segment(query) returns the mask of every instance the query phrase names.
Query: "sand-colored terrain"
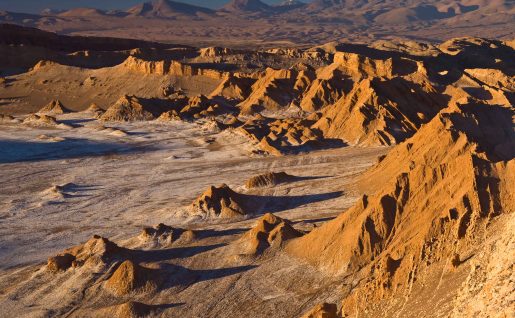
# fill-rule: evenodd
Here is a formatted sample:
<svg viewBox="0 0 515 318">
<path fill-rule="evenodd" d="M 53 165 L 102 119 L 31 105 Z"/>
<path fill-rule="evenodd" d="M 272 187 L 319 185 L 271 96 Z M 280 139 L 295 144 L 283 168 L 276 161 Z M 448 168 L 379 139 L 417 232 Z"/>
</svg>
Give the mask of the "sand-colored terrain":
<svg viewBox="0 0 515 318">
<path fill-rule="evenodd" d="M 437 42 L 455 37 L 470 36 L 509 39 L 514 38 L 514 3 L 509 0 L 410 0 L 401 2 L 396 0 L 352 0 L 316 0 L 303 4 L 293 3 L 280 6 L 270 6 L 258 0 L 228 0 L 223 8 L 213 10 L 168 0 L 155 0 L 130 8 L 120 6 L 118 11 L 106 11 L 78 8 L 62 12 L 46 11 L 39 14 L 30 14 L 11 12 L 0 12 L 0 21 L 34 27 L 69 35 L 108 36 L 122 38 L 131 38 L 181 44 L 246 48 L 253 47 L 263 48 L 276 47 L 306 47 L 328 42 L 345 40 L 351 42 L 369 43 L 383 39 L 398 39 Z"/>
<path fill-rule="evenodd" d="M 240 49 L 224 47 L 198 47 L 116 39 L 70 37 L 12 25 L 1 25 L 0 49 L 7 57 L 0 71 L 0 316 L 41 317 L 467 317 L 513 317 L 515 138 L 513 41 L 465 37 L 438 43 L 380 40 L 368 45 L 333 42 L 308 48 Z M 174 13 L 167 7 L 145 6 L 131 8 L 130 15 L 149 18 Z M 272 9 L 255 1 L 236 1 L 224 9 L 225 14 L 249 9 L 265 12 Z M 189 6 L 181 8 L 194 15 L 221 14 Z M 315 1 L 308 8 L 324 11 L 323 1 Z M 87 16 L 105 13 L 88 10 L 71 12 Z"/>
</svg>

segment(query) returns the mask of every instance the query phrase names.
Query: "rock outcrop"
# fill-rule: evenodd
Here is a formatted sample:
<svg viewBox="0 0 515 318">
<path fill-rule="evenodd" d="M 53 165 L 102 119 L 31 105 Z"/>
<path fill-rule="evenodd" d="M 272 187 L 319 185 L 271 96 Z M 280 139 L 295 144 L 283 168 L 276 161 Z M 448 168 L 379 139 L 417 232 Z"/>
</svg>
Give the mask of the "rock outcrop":
<svg viewBox="0 0 515 318">
<path fill-rule="evenodd" d="M 67 113 L 71 112 L 70 110 L 65 107 L 64 106 L 59 100 L 53 100 L 38 111 L 39 114 L 51 114 L 58 115 Z"/>
<path fill-rule="evenodd" d="M 351 144 L 380 145 L 391 145 L 402 141 L 414 134 L 421 125 L 433 117 L 443 106 L 443 99 L 436 95 L 434 89 L 427 90 L 413 84 L 401 78 L 396 78 L 391 80 L 364 79 L 356 83 L 350 92 L 335 103 L 324 110 L 322 117 L 313 127 L 322 131 L 325 137 L 342 139 Z"/>
<path fill-rule="evenodd" d="M 240 103 L 241 113 L 246 114 L 253 114 L 264 111 L 270 111 L 274 112 L 284 110 L 297 98 L 300 92 L 296 84 L 298 80 L 310 81 L 311 79 L 302 72 L 300 73 L 295 70 L 289 69 L 281 69 L 277 70 L 268 68 L 251 87 L 251 92 L 247 99 Z"/>
<path fill-rule="evenodd" d="M 193 202 L 190 208 L 191 213 L 195 215 L 200 215 L 204 217 L 213 217 L 228 218 L 244 216 L 253 212 L 245 201 L 242 195 L 234 191 L 228 186 L 225 183 L 217 187 L 212 186 L 207 190 Z"/>
<path fill-rule="evenodd" d="M 134 293 L 149 293 L 157 288 L 158 275 L 156 270 L 149 269 L 136 264 L 130 260 L 126 260 L 120 264 L 109 279 L 105 283 L 104 288 L 114 295 L 117 296 L 122 296 Z"/>
<path fill-rule="evenodd" d="M 132 56 L 130 56 L 119 66 L 122 68 L 129 71 L 150 75 L 166 75 L 191 77 L 192 76 L 204 76 L 211 79 L 222 80 L 226 75 L 225 73 L 214 69 L 202 68 L 172 60 L 149 61 Z"/>
<path fill-rule="evenodd" d="M 15 119 L 16 118 L 10 115 L 0 114 L 0 123 L 10 123 L 14 121 Z"/>
<path fill-rule="evenodd" d="M 100 118 L 102 121 L 141 121 L 157 119 L 164 111 L 164 109 L 152 103 L 152 101 L 145 101 L 137 97 L 124 95 L 118 101 L 108 108 Z"/>
<path fill-rule="evenodd" d="M 259 175 L 250 178 L 246 183 L 246 187 L 250 189 L 251 188 L 255 188 L 273 186 L 283 183 L 291 182 L 297 179 L 297 177 L 288 174 L 284 172 L 279 172 L 277 173 L 271 172 Z"/>
<path fill-rule="evenodd" d="M 282 119 L 274 120 L 263 118 L 258 118 L 246 121 L 242 126 L 238 127 L 237 132 L 248 138 L 251 142 L 255 143 L 260 150 L 271 155 L 278 156 L 286 154 L 299 153 L 323 148 L 332 145 L 332 141 L 326 140 L 320 131 L 313 128 L 314 120 L 306 119 Z"/>
<path fill-rule="evenodd" d="M 236 76 L 231 74 L 226 77 L 219 85 L 216 89 L 211 92 L 210 97 L 222 97 L 228 99 L 228 100 L 241 101 L 245 100 L 250 95 L 251 91 L 251 87 L 255 81 L 255 80 L 251 78 L 245 77 Z"/>
<path fill-rule="evenodd" d="M 23 124 L 29 126 L 37 128 L 56 128 L 65 129 L 72 128 L 72 127 L 63 123 L 59 123 L 56 119 L 56 118 L 48 115 L 42 114 L 41 115 L 37 114 L 31 114 L 23 120 Z"/>
<path fill-rule="evenodd" d="M 261 254 L 266 250 L 270 248 L 279 248 L 288 240 L 302 236 L 303 233 L 294 229 L 289 221 L 276 216 L 270 213 L 267 213 L 257 221 L 256 225 L 242 236 L 241 241 L 244 246 L 244 254 L 251 255 L 257 255 Z"/>
<path fill-rule="evenodd" d="M 127 250 L 118 246 L 114 243 L 105 238 L 96 235 L 83 244 L 66 250 L 62 253 L 48 259 L 47 266 L 48 271 L 55 273 L 68 270 L 69 268 L 88 267 L 92 268 L 103 267 L 113 261 L 124 257 L 128 252 Z"/>
<path fill-rule="evenodd" d="M 430 275 L 431 270 L 444 263 L 460 265 L 463 255 L 470 255 L 474 248 L 481 245 L 488 230 L 488 224 L 495 218 L 515 210 L 515 198 L 509 189 L 515 181 L 515 136 L 512 129 L 513 109 L 476 103 L 447 108 L 424 126 L 411 138 L 396 147 L 374 168 L 365 175 L 364 179 L 368 189 L 377 189 L 374 194 L 364 196 L 357 204 L 337 218 L 288 245 L 287 250 L 292 254 L 334 273 L 358 275 L 364 279 L 344 302 L 344 312 L 353 315 L 365 308 L 371 313 L 386 315 L 393 307 L 374 306 L 392 296 L 405 293 L 421 280 L 439 279 Z"/>
<path fill-rule="evenodd" d="M 99 118 L 106 112 L 96 104 L 94 103 L 92 103 L 84 112 L 92 115 L 96 118 Z"/>
<path fill-rule="evenodd" d="M 145 317 L 153 313 L 153 307 L 139 302 L 130 301 L 119 305 L 115 306 L 104 312 L 100 313 L 100 315 L 105 314 L 106 317 L 125 318 L 136 318 Z"/>
<path fill-rule="evenodd" d="M 141 242 L 149 244 L 153 247 L 167 247 L 178 241 L 188 242 L 195 238 L 195 232 L 193 231 L 180 228 L 175 228 L 161 223 L 153 227 L 144 228 L 142 232 L 138 237 Z"/>
<path fill-rule="evenodd" d="M 339 318 L 336 304 L 322 303 L 321 303 L 312 308 L 311 310 L 302 316 L 302 318 Z"/>
</svg>

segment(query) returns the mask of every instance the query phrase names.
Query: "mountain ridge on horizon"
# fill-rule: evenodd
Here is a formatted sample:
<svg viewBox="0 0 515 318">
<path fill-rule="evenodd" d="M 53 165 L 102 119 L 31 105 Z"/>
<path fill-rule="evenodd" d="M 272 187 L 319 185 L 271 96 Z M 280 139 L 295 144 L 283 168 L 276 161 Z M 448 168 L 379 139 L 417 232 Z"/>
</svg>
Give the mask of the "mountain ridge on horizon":
<svg viewBox="0 0 515 318">
<path fill-rule="evenodd" d="M 232 0 L 217 10 L 173 0 L 157 0 L 141 3 L 124 10 L 108 10 L 77 8 L 61 11 L 46 11 L 41 14 L 27 14 L 0 10 L 0 22 L 12 23 L 70 35 L 88 35 L 146 39 L 154 41 L 222 46 L 271 45 L 274 41 L 288 47 L 320 44 L 343 39 L 367 43 L 381 38 L 398 37 L 413 40 L 433 42 L 466 35 L 508 39 L 515 38 L 515 4 L 508 0 L 489 1 L 485 0 L 408 0 L 402 3 L 392 0 L 345 0 L 283 1 L 275 5 L 270 5 L 261 0 Z M 90 26 L 91 22 L 96 26 L 93 30 Z"/>
</svg>

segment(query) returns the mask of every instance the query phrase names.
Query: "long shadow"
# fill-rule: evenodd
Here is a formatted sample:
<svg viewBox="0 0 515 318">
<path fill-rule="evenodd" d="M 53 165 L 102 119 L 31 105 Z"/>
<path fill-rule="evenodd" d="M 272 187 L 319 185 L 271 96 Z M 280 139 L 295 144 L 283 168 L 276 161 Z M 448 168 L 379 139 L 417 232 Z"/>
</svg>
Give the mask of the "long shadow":
<svg viewBox="0 0 515 318">
<path fill-rule="evenodd" d="M 73 183 L 69 183 L 69 184 L 64 185 L 63 189 L 62 189 L 64 197 L 67 198 L 75 198 L 88 197 L 92 195 L 85 193 L 86 192 L 102 189 L 103 188 L 96 185 L 78 185 Z"/>
<path fill-rule="evenodd" d="M 254 214 L 261 214 L 267 212 L 274 213 L 296 208 L 303 205 L 334 199 L 342 196 L 343 192 L 339 191 L 333 192 L 294 196 L 261 196 L 255 195 L 239 194 L 239 200 L 244 206 L 248 206 L 248 210 Z"/>
<path fill-rule="evenodd" d="M 89 118 L 87 119 L 69 119 L 59 120 L 59 122 L 69 125 L 73 127 L 78 127 L 82 126 L 81 124 L 94 121 L 96 120 L 93 118 Z"/>
<path fill-rule="evenodd" d="M 292 176 L 292 178 L 288 181 L 284 183 L 287 183 L 296 182 L 312 180 L 323 179 L 333 177 L 331 176 Z"/>
<path fill-rule="evenodd" d="M 279 149 L 286 154 L 298 154 L 315 151 L 320 150 L 324 150 L 340 148 L 346 147 L 349 145 L 340 139 L 325 139 L 321 140 L 311 140 L 299 146 L 295 146 L 283 147 Z"/>
<path fill-rule="evenodd" d="M 308 224 L 323 222 L 329 221 L 335 219 L 336 217 L 332 216 L 334 217 L 327 217 L 312 219 L 308 219 L 296 221 L 292 222 L 292 224 L 305 223 L 310 223 Z"/>
<path fill-rule="evenodd" d="M 217 230 L 208 229 L 204 230 L 199 230 L 195 232 L 197 237 L 200 239 L 225 236 L 234 235 L 240 234 L 248 230 L 247 228 L 236 228 L 238 229 Z"/>
<path fill-rule="evenodd" d="M 257 267 L 256 265 L 252 265 L 213 269 L 205 269 L 201 270 L 189 269 L 181 266 L 169 264 L 164 264 L 159 271 L 160 271 L 160 276 L 162 280 L 160 288 L 165 289 L 171 288 L 177 286 L 190 286 L 199 282 L 222 278 L 242 273 Z"/>
<path fill-rule="evenodd" d="M 129 146 L 119 143 L 95 141 L 86 139 L 74 138 L 70 138 L 63 141 L 54 143 L 13 140 L 0 140 L 0 164 L 5 163 L 25 162 L 88 157 L 118 154 L 126 154 L 153 151 L 156 149 L 148 146 L 142 147 Z"/>
<path fill-rule="evenodd" d="M 136 312 L 137 312 L 146 316 L 145 317 L 149 316 L 153 317 L 157 314 L 167 309 L 168 309 L 185 305 L 185 303 L 181 303 L 159 304 L 147 304 L 139 302 L 132 302 L 133 305 Z"/>
<path fill-rule="evenodd" d="M 153 250 L 130 250 L 130 255 L 131 259 L 141 262 L 156 262 L 169 260 L 174 259 L 191 257 L 197 254 L 205 252 L 225 246 L 227 244 L 213 244 L 215 245 L 202 246 L 180 247 L 176 247 L 167 249 Z"/>
<path fill-rule="evenodd" d="M 274 184 L 275 185 L 280 185 L 298 182 L 303 181 L 315 180 L 319 179 L 323 179 L 333 177 L 331 176 L 291 176 L 291 175 L 286 178 L 281 180 Z M 268 186 L 264 185 L 266 186 L 257 186 L 254 188 L 265 188 Z"/>
</svg>

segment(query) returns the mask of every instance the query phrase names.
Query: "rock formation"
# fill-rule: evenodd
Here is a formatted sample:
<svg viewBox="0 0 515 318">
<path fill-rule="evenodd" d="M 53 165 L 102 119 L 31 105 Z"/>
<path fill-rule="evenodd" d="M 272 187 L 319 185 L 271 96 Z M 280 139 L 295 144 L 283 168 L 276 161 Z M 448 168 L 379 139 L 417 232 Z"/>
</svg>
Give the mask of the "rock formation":
<svg viewBox="0 0 515 318">
<path fill-rule="evenodd" d="M 152 314 L 153 310 L 153 307 L 142 303 L 133 301 L 129 301 L 120 305 L 112 306 L 112 307 L 101 310 L 96 313 L 101 317 L 130 318 L 136 318 L 145 317 Z"/>
<path fill-rule="evenodd" d="M 148 293 L 156 289 L 157 285 L 157 276 L 156 270 L 152 270 L 139 265 L 130 260 L 126 260 L 120 264 L 109 279 L 105 283 L 104 288 L 114 295 L 119 296 L 127 295 L 133 293 Z"/>
<path fill-rule="evenodd" d="M 241 240 L 245 246 L 245 250 L 244 254 L 253 255 L 261 254 L 269 248 L 279 248 L 288 240 L 302 236 L 303 234 L 292 227 L 289 221 L 276 216 L 270 213 L 267 213 L 257 221 L 256 225 L 242 236 Z"/>
<path fill-rule="evenodd" d="M 201 215 L 204 217 L 213 217 L 228 218 L 244 216 L 253 212 L 245 201 L 242 195 L 234 191 L 228 186 L 225 183 L 217 187 L 212 186 L 196 199 L 192 204 L 190 208 L 192 214 L 197 215 Z"/>
<path fill-rule="evenodd" d="M 285 109 L 294 100 L 298 93 L 295 87 L 296 82 L 299 75 L 297 71 L 293 70 L 276 70 L 268 68 L 260 78 L 252 85 L 251 90 L 252 91 L 248 98 L 239 104 L 242 114 L 253 114 L 264 110 L 271 111 L 279 111 Z"/>
<path fill-rule="evenodd" d="M 351 43 L 332 42 L 311 48 L 302 41 L 322 32 L 326 42 L 332 37 L 344 38 L 346 25 L 360 33 L 361 24 L 424 22 L 427 27 L 446 19 L 468 20 L 467 10 L 484 12 L 485 0 L 456 2 L 427 0 L 422 7 L 409 0 L 402 9 L 391 11 L 395 1 L 319 0 L 306 4 L 267 5 L 263 11 L 257 1 L 232 1 L 235 10 L 199 11 L 167 0 L 144 4 L 131 11 L 100 12 L 82 9 L 44 17 L 0 12 L 0 20 L 77 32 L 84 21 L 97 21 L 99 29 L 110 26 L 110 37 L 127 31 L 113 27 L 121 21 L 137 29 L 136 37 L 166 23 L 156 40 L 178 31 L 183 39 L 214 41 L 217 33 L 224 32 L 226 45 L 240 49 L 211 46 L 206 49 L 102 38 L 76 38 L 0 24 L 0 73 L 7 76 L 0 80 L 2 112 L 26 119 L 21 126 L 9 115 L 1 115 L 0 161 L 3 165 L 0 207 L 0 235 L 8 248 L 0 251 L 0 306 L 12 316 L 126 317 L 139 316 L 206 316 L 405 317 L 468 317 L 513 316 L 514 212 L 515 162 L 513 52 L 515 42 L 464 37 L 437 44 L 387 38 L 388 33 L 376 28 L 362 45 L 356 34 Z M 98 236 L 49 258 L 45 268 L 31 265 L 56 246 L 87 234 L 100 224 L 102 233 L 112 233 L 120 245 Z M 192 190 L 221 177 L 238 185 L 210 187 L 188 206 Z M 60 116 L 69 111 L 57 100 L 41 110 L 57 115 L 33 114 L 44 100 L 61 99 L 85 113 Z M 231 38 L 246 29 L 255 28 L 246 40 L 261 48 L 252 50 Z M 502 11 L 487 11 L 483 19 L 506 19 L 510 6 L 501 6 Z M 120 123 L 108 128 L 92 117 L 107 121 L 161 120 L 157 123 Z M 141 224 L 164 222 L 174 225 L 159 224 L 134 235 Z M 297 17 L 307 24 L 280 30 Z M 258 41 L 255 34 L 279 38 L 273 43 Z M 61 131 L 54 128 L 72 128 L 59 122 L 60 117 L 72 122 L 74 129 Z M 359 8 L 364 15 L 349 17 L 345 11 Z M 323 22 L 320 30 L 309 25 L 316 18 Z M 61 180 L 77 180 L 81 185 L 57 184 Z M 302 171 L 302 177 L 291 176 L 283 171 Z M 410 38 L 420 38 L 421 30 L 411 30 Z M 336 209 L 352 206 L 334 219 Z M 106 112 L 92 102 L 110 106 Z M 267 31 L 267 24 L 274 24 L 277 30 Z M 257 28 L 253 22 L 267 16 Z M 211 26 L 214 20 L 230 24 Z M 184 24 L 184 28 L 171 28 L 174 23 Z M 58 160 L 45 160 L 58 152 Z M 238 176 L 254 176 L 245 182 Z"/>
<path fill-rule="evenodd" d="M 272 120 L 264 118 L 258 119 L 254 120 L 249 120 L 237 129 L 237 131 L 248 138 L 253 142 L 264 152 L 272 155 L 279 156 L 284 154 L 295 153 L 312 150 L 319 148 L 323 148 L 325 139 L 319 130 L 311 128 L 314 122 L 309 119 L 284 119 Z"/>
<path fill-rule="evenodd" d="M 115 260 L 127 254 L 126 250 L 118 246 L 114 243 L 105 238 L 95 235 L 85 243 L 66 250 L 62 253 L 48 259 L 47 268 L 50 272 L 66 271 L 70 268 L 84 267 L 93 268 L 103 267 Z"/>
<path fill-rule="evenodd" d="M 251 87 L 255 80 L 251 78 L 236 76 L 231 74 L 226 77 L 219 85 L 210 95 L 212 97 L 220 96 L 229 100 L 242 101 L 249 97 L 251 91 Z"/>
<path fill-rule="evenodd" d="M 333 105 L 325 109 L 322 117 L 313 127 L 321 130 L 326 137 L 335 138 L 340 138 L 351 144 L 388 145 L 395 144 L 409 137 L 418 130 L 420 126 L 435 115 L 442 107 L 442 100 L 432 92 L 428 92 L 400 78 L 396 78 L 388 81 L 364 79 L 356 83 L 351 91 Z"/>
<path fill-rule="evenodd" d="M 303 318 L 338 318 L 338 313 L 336 304 L 323 303 L 317 305 L 308 312 L 301 317 Z"/>
<path fill-rule="evenodd" d="M 67 125 L 63 123 L 59 123 L 56 119 L 56 118 L 48 115 L 42 114 L 41 115 L 35 114 L 31 114 L 23 120 L 23 124 L 29 126 L 37 128 L 56 128 L 67 129 L 72 127 L 68 125 Z"/>
<path fill-rule="evenodd" d="M 489 223 L 495 218 L 514 210 L 514 198 L 509 189 L 514 180 L 515 137 L 512 130 L 513 109 L 473 102 L 448 108 L 441 112 L 411 138 L 394 148 L 378 165 L 365 175 L 364 180 L 370 190 L 376 189 L 376 193 L 364 196 L 356 205 L 335 219 L 288 245 L 289 252 L 334 273 L 361 275 L 364 279 L 344 302 L 344 312 L 353 315 L 365 308 L 386 315 L 392 307 L 373 307 L 380 301 L 394 295 L 405 293 L 422 279 L 431 279 L 430 269 L 444 263 L 460 264 L 462 259 L 471 253 L 470 249 L 481 244 Z"/>
<path fill-rule="evenodd" d="M 68 113 L 70 112 L 70 110 L 63 106 L 63 104 L 58 100 L 53 100 L 38 111 L 39 114 L 54 114 L 56 115 Z"/>
<path fill-rule="evenodd" d="M 100 118 L 102 121 L 142 121 L 155 119 L 163 112 L 161 108 L 153 104 L 149 101 L 144 101 L 134 96 L 126 96 L 119 97 L 118 101 L 108 108 Z"/>
<path fill-rule="evenodd" d="M 106 112 L 96 104 L 94 103 L 93 103 L 83 112 L 90 114 L 92 114 L 95 118 L 99 118 Z"/>
<path fill-rule="evenodd" d="M 154 247 L 165 247 L 170 246 L 174 243 L 180 240 L 186 242 L 190 241 L 195 238 L 195 234 L 193 231 L 180 228 L 174 228 L 161 223 L 154 227 L 150 227 L 144 228 L 142 232 L 138 237 L 141 241 L 145 243 L 150 243 Z"/>
<path fill-rule="evenodd" d="M 0 123 L 9 123 L 14 121 L 15 119 L 15 117 L 8 115 L 0 114 Z"/>
<path fill-rule="evenodd" d="M 283 172 L 274 173 L 274 172 L 267 173 L 251 177 L 246 183 L 246 187 L 250 189 L 251 188 L 274 186 L 283 183 L 294 181 L 296 177 Z"/>
</svg>

